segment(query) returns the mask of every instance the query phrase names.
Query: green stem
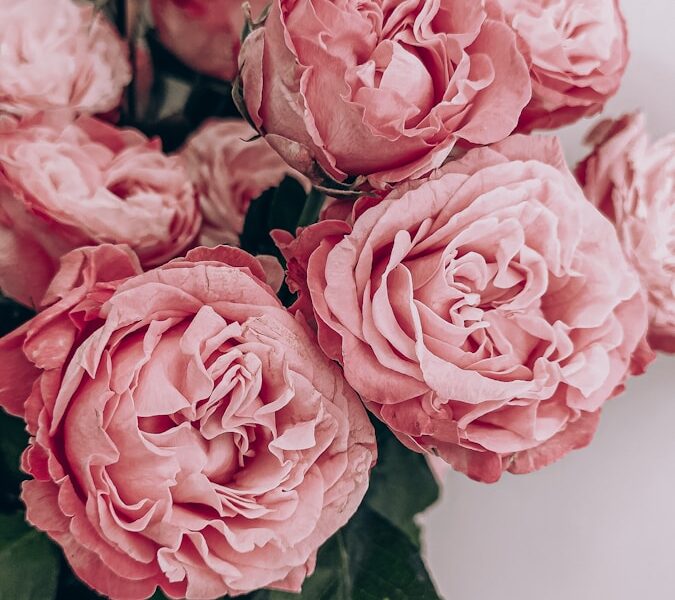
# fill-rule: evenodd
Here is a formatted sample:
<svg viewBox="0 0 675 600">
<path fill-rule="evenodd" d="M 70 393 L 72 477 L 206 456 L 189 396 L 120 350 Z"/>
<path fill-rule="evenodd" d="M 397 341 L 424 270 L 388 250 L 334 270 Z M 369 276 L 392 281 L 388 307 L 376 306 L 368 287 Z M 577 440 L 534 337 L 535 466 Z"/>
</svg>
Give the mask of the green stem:
<svg viewBox="0 0 675 600">
<path fill-rule="evenodd" d="M 303 210 L 298 221 L 298 227 L 304 227 L 313 224 L 318 220 L 320 212 L 326 199 L 326 195 L 325 193 L 314 188 L 312 189 L 307 197 Z"/>
<path fill-rule="evenodd" d="M 340 587 L 344 600 L 348 600 L 353 597 L 352 592 L 352 583 L 351 578 L 349 556 L 343 531 L 338 531 L 336 535 L 340 557 L 340 564 L 338 568 L 342 571 L 342 585 Z"/>
</svg>

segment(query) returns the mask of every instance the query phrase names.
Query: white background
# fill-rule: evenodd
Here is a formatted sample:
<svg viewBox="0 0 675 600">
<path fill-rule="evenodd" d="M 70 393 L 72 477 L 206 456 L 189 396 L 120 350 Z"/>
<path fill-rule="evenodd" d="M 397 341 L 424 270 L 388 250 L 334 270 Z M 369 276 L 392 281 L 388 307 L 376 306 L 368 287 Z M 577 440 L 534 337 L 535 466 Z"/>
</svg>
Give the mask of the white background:
<svg viewBox="0 0 675 600">
<path fill-rule="evenodd" d="M 521 476 L 505 475 L 498 484 L 478 484 L 453 471 L 447 474 L 442 500 L 422 519 L 426 529 L 427 561 L 445 600 L 675 600 L 675 356 L 660 356 L 646 375 L 632 381 L 626 393 L 607 404 L 595 439 L 589 448 L 575 452 L 540 472 Z M 604 114 L 614 116 L 641 107 L 647 112 L 649 128 L 656 137 L 675 130 L 675 0 L 621 0 L 628 21 L 632 59 L 619 94 L 608 105 Z M 594 120 L 586 120 L 561 132 L 572 165 L 585 154 L 580 141 Z"/>
</svg>

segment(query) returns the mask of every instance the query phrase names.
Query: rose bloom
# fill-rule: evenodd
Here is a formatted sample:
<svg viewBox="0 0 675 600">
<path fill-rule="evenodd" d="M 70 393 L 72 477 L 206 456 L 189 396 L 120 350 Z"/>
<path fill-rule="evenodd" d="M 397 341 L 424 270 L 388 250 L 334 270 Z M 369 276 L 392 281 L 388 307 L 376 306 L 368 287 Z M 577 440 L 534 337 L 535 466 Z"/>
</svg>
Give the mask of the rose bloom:
<svg viewBox="0 0 675 600">
<path fill-rule="evenodd" d="M 644 115 L 631 113 L 615 121 L 603 121 L 588 135 L 588 142 L 594 145 L 593 152 L 577 167 L 577 174 L 589 199 L 605 213 L 614 223 L 625 254 L 640 276 L 649 296 L 650 312 L 650 343 L 654 348 L 675 353 L 675 133 L 651 144 L 646 133 Z"/>
<path fill-rule="evenodd" d="M 424 175 L 444 162 L 457 142 L 488 144 L 503 139 L 515 128 L 522 110 L 532 95 L 526 62 L 516 47 L 515 34 L 499 18 L 493 0 L 414 0 L 402 3 L 385 0 L 327 2 L 323 0 L 300 2 L 274 0 L 266 23 L 246 38 L 240 56 L 242 90 L 249 117 L 270 143 L 293 166 L 319 183 L 326 178 L 349 184 L 363 175 L 374 188 Z"/>
<path fill-rule="evenodd" d="M 640 373 L 653 356 L 644 340 L 647 324 L 647 307 L 637 276 L 626 262 L 611 224 L 587 201 L 566 166 L 557 138 L 514 136 L 492 147 L 471 150 L 461 159 L 449 163 L 425 180 L 401 186 L 381 201 L 366 199 L 356 203 L 352 221 L 324 221 L 300 231 L 298 239 L 278 231 L 274 237 L 287 258 L 290 288 L 302 292 L 296 309 L 306 313 L 313 308 L 320 345 L 327 355 L 343 364 L 346 378 L 370 408 L 410 449 L 433 453 L 473 479 L 495 482 L 505 470 L 520 474 L 533 471 L 590 442 L 604 402 L 621 391 L 629 372 Z"/>
<path fill-rule="evenodd" d="M 72 122 L 65 113 L 35 117 L 0 133 L 0 287 L 4 293 L 25 304 L 34 305 L 39 302 L 64 253 L 81 246 L 102 243 L 127 243 L 137 252 L 144 266 L 158 265 L 180 254 L 196 236 L 200 226 L 200 216 L 195 195 L 179 157 L 170 157 L 162 154 L 159 140 L 149 140 L 137 131 L 116 128 L 94 118 L 83 116 Z M 16 268 L 27 264 L 28 269 Z"/>
<path fill-rule="evenodd" d="M 19 117 L 32 115 L 40 111 L 57 108 L 69 108 L 81 113 L 103 113 L 113 110 L 119 104 L 124 88 L 131 79 L 131 70 L 128 58 L 128 49 L 111 24 L 89 3 L 77 3 L 71 0 L 0 0 L 0 110 Z"/>
<path fill-rule="evenodd" d="M 521 39 L 524 51 L 529 60 L 532 80 L 532 99 L 523 112 L 519 127 L 520 132 L 541 128 L 550 129 L 566 125 L 601 111 L 606 101 L 617 92 L 629 58 L 626 24 L 617 0 L 498 0 L 505 12 L 508 20 Z"/>
<path fill-rule="evenodd" d="M 214 77 L 229 80 L 233 79 L 237 73 L 237 60 L 245 17 L 242 0 L 151 0 L 152 14 L 161 42 L 184 63 L 195 70 Z M 267 0 L 249 0 L 255 18 L 267 4 Z"/>
<path fill-rule="evenodd" d="M 62 548 L 75 573 L 97 591 L 114 600 L 148 599 L 158 586 L 170 598 L 211 599 L 267 587 L 296 592 L 314 567 L 317 548 L 350 519 L 364 496 L 376 451 L 374 432 L 361 402 L 345 381 L 338 366 L 323 357 L 308 329 L 285 309 L 265 282 L 263 269 L 253 257 L 236 248 L 200 249 L 144 274 L 133 254 L 123 247 L 106 245 L 69 252 L 48 291 L 49 308 L 0 341 L 0 406 L 26 419 L 32 439 L 21 464 L 33 478 L 22 485 L 28 521 L 51 536 Z"/>
<path fill-rule="evenodd" d="M 200 245 L 211 246 L 222 244 L 239 245 L 239 239 L 250 203 L 270 188 L 277 187 L 287 175 L 306 183 L 303 177 L 287 165 L 283 159 L 261 138 L 255 139 L 257 132 L 246 122 L 239 119 L 213 120 L 206 122 L 188 141 L 181 152 L 190 177 L 198 195 L 203 216 L 203 224 L 199 239 Z"/>
</svg>

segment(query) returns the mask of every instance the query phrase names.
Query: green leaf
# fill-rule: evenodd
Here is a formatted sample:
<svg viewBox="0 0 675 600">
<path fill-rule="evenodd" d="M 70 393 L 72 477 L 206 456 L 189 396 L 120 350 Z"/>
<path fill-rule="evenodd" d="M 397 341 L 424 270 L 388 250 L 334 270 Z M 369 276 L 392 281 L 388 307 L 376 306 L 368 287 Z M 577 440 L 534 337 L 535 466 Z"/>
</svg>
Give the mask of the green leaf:
<svg viewBox="0 0 675 600">
<path fill-rule="evenodd" d="M 252 600 L 439 600 L 439 596 L 420 556 L 420 533 L 413 517 L 425 510 L 438 499 L 439 489 L 424 457 L 405 448 L 385 425 L 374 419 L 379 451 L 378 463 L 371 474 L 369 491 L 363 503 L 352 520 L 320 549 L 314 574 L 304 582 L 301 595 L 269 590 L 267 597 L 256 597 Z"/>
<path fill-rule="evenodd" d="M 273 200 L 276 189 L 269 189 L 256 199 L 252 201 L 248 209 L 240 238 L 240 243 L 242 248 L 252 254 L 267 254 L 272 250 L 273 243 L 269 235 L 268 223 L 272 200 Z"/>
<path fill-rule="evenodd" d="M 191 83 L 195 80 L 198 75 L 195 71 L 184 63 L 166 48 L 161 42 L 157 33 L 154 29 L 148 29 L 145 37 L 148 48 L 149 48 L 155 74 L 160 75 L 168 76 Z"/>
<path fill-rule="evenodd" d="M 407 534 L 412 543 L 419 546 L 420 542 L 420 531 L 413 518 L 431 506 L 439 498 L 439 487 L 423 455 L 411 451 L 402 445 L 386 426 L 376 419 L 373 419 L 378 441 L 378 462 L 372 473 L 368 492 L 365 501 L 369 507 Z"/>
<path fill-rule="evenodd" d="M 285 269 L 285 260 L 269 235 L 270 231 L 274 229 L 281 229 L 294 233 L 296 229 L 306 201 L 307 196 L 301 184 L 294 177 L 286 177 L 277 188 L 269 189 L 251 203 L 248 210 L 240 240 L 241 248 L 254 255 L 266 254 L 276 257 Z M 294 300 L 294 296 L 288 289 L 284 281 L 278 296 L 286 306 L 290 306 Z"/>
<path fill-rule="evenodd" d="M 269 600 L 351 600 L 349 595 L 351 590 L 350 579 L 350 566 L 348 557 L 346 556 L 345 539 L 344 533 L 340 531 L 324 544 L 318 553 L 316 569 L 312 576 L 304 582 L 301 595 L 276 591 L 269 591 Z"/>
<path fill-rule="evenodd" d="M 372 510 L 363 507 L 356 515 L 347 530 L 347 546 L 352 567 L 352 598 L 362 600 L 439 600 L 439 596 L 422 560 L 418 548 L 410 541 L 406 535 Z"/>
<path fill-rule="evenodd" d="M 253 121 L 248 111 L 243 95 L 243 89 L 241 77 L 237 76 L 232 84 L 232 100 L 239 113 L 240 116 L 250 124 L 252 128 L 258 130 L 257 126 Z"/>
<path fill-rule="evenodd" d="M 208 78 L 200 77 L 191 92 L 184 108 L 184 115 L 196 129 L 209 118 L 239 117 L 239 114 L 232 97 L 232 89 L 229 83 Z"/>
<path fill-rule="evenodd" d="M 24 520 L 20 513 L 9 515 L 0 515 L 0 600 L 52 600 L 56 594 L 59 572 L 59 554 L 56 548 L 43 533 L 30 527 Z"/>
<path fill-rule="evenodd" d="M 61 569 L 56 600 L 98 600 L 103 598 L 85 584 L 79 580 L 71 570 L 66 560 L 62 556 L 61 565 Z"/>
<path fill-rule="evenodd" d="M 282 229 L 290 232 L 294 234 L 303 211 L 306 202 L 307 196 L 303 187 L 294 177 L 286 177 L 276 189 L 272 198 L 268 222 L 269 229 Z"/>
<path fill-rule="evenodd" d="M 315 573 L 305 581 L 301 594 L 292 594 L 274 591 L 269 592 L 268 600 L 440 600 L 439 596 L 421 558 L 419 550 L 402 531 L 367 506 L 363 504 L 352 520 L 322 547 L 319 554 Z"/>
<path fill-rule="evenodd" d="M 162 142 L 162 148 L 164 152 L 169 153 L 177 151 L 194 131 L 194 125 L 180 112 L 163 118 L 155 122 L 138 124 L 138 128 L 148 137 L 159 137 Z"/>
<path fill-rule="evenodd" d="M 0 336 L 4 336 L 17 328 L 32 317 L 35 313 L 29 309 L 5 297 L 0 295 Z"/>
<path fill-rule="evenodd" d="M 0 509 L 5 511 L 18 509 L 22 506 L 19 498 L 21 481 L 25 480 L 25 476 L 19 469 L 21 454 L 28 444 L 28 437 L 23 420 L 9 415 L 0 408 Z"/>
<path fill-rule="evenodd" d="M 304 227 L 317 222 L 326 199 L 326 194 L 316 188 L 312 188 L 297 222 L 297 226 Z"/>
<path fill-rule="evenodd" d="M 270 237 L 269 232 L 274 229 L 282 229 L 294 233 L 299 219 L 304 207 L 307 196 L 301 184 L 294 177 L 286 177 L 277 188 L 268 189 L 258 198 L 253 201 L 249 207 L 240 240 L 242 248 L 253 254 L 271 254 L 281 259 L 281 255 Z"/>
</svg>

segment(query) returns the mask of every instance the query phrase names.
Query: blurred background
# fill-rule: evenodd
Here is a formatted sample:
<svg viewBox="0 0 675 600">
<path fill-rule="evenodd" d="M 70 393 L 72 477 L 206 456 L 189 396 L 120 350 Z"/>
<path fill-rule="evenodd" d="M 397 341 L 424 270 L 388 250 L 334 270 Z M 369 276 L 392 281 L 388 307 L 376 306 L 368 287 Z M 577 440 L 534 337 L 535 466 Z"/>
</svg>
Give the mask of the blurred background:
<svg viewBox="0 0 675 600">
<path fill-rule="evenodd" d="M 590 447 L 576 452 L 542 471 L 524 476 L 505 475 L 497 485 L 479 484 L 451 471 L 446 476 L 442 500 L 423 518 L 426 529 L 426 558 L 441 593 L 448 600 L 675 600 L 675 356 L 660 356 L 646 375 L 631 381 L 626 392 L 606 405 L 596 438 Z M 675 0 L 620 0 L 628 22 L 632 58 L 619 93 L 607 106 L 603 116 L 615 116 L 640 108 L 646 112 L 649 130 L 656 138 L 675 130 Z M 564 129 L 561 135 L 571 166 L 587 153 L 581 140 L 598 117 Z"/>
</svg>

